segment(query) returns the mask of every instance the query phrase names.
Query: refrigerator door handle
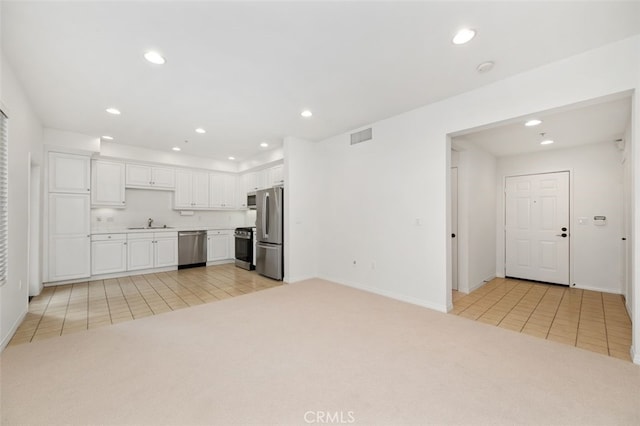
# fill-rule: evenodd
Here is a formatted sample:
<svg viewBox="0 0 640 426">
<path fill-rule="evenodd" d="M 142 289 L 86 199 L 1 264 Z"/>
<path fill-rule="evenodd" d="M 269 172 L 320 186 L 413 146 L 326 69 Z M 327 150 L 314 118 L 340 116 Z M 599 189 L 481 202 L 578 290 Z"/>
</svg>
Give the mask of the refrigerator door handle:
<svg viewBox="0 0 640 426">
<path fill-rule="evenodd" d="M 269 200 L 269 193 L 265 191 L 264 198 L 264 209 L 263 222 L 264 236 L 267 240 L 269 237 L 269 220 L 270 216 L 269 205 L 270 205 Z"/>
</svg>

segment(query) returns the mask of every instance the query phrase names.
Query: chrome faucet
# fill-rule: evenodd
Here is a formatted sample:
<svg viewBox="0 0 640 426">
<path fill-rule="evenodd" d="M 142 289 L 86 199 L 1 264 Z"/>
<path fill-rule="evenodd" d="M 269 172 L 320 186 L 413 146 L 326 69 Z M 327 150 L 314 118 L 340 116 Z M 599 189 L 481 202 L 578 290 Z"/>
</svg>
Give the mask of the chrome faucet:
<svg viewBox="0 0 640 426">
<path fill-rule="evenodd" d="M 148 220 L 148 228 L 151 228 L 152 226 L 153 220 L 154 219 L 150 218 Z"/>
</svg>

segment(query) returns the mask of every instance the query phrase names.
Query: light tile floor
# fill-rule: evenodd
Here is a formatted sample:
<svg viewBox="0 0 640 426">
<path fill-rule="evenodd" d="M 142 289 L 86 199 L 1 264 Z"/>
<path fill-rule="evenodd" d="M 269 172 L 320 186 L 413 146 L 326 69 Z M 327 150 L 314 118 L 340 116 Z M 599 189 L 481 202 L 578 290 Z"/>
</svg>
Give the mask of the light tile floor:
<svg viewBox="0 0 640 426">
<path fill-rule="evenodd" d="M 233 263 L 224 265 L 195 268 L 152 274 L 130 276 L 121 278 L 93 281 L 45 288 L 40 295 L 30 301 L 28 314 L 9 344 L 14 345 L 30 342 L 140 318 L 241 295 L 281 285 L 282 283 L 236 267 Z"/>
<path fill-rule="evenodd" d="M 453 298 L 454 307 L 451 313 L 467 318 L 508 329 L 570 345 L 622 359 L 630 361 L 631 329 L 631 322 L 624 305 L 624 298 L 619 295 L 511 279 L 497 278 L 467 295 L 454 291 Z"/>
</svg>

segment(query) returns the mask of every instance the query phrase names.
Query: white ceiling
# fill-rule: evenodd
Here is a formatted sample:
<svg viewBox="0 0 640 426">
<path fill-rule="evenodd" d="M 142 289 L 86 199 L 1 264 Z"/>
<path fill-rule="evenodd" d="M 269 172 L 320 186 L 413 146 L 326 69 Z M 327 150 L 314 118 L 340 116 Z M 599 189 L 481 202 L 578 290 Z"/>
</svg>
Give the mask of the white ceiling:
<svg viewBox="0 0 640 426">
<path fill-rule="evenodd" d="M 464 143 L 472 143 L 497 157 L 569 148 L 581 145 L 604 142 L 613 142 L 617 139 L 623 137 L 626 126 L 630 123 L 631 113 L 631 99 L 629 95 L 620 98 L 564 108 L 560 111 L 548 111 L 511 121 L 507 124 L 499 124 L 482 130 L 470 132 L 453 140 L 453 147 L 462 140 L 460 148 L 464 149 Z M 527 127 L 523 124 L 532 118 L 540 119 L 542 123 L 533 127 Z M 550 139 L 555 142 L 550 145 L 539 145 L 543 139 Z M 544 138 L 540 133 L 545 133 Z"/>
<path fill-rule="evenodd" d="M 363 2 L 112 2 L 38 2 L 2 1 L 2 49 L 45 126 L 96 135 L 114 135 L 116 142 L 165 150 L 180 144 L 184 153 L 223 159 L 232 154 L 240 161 L 260 153 L 259 142 L 266 141 L 277 147 L 285 135 L 318 140 L 457 94 L 535 67 L 640 33 L 640 2 L 631 2 Z M 453 46 L 450 38 L 464 25 L 477 29 L 479 35 L 467 45 Z M 148 49 L 157 49 L 168 59 L 165 66 L 153 66 L 141 57 Z M 496 62 L 494 70 L 480 75 L 474 68 L 488 59 Z M 121 109 L 122 116 L 110 116 L 103 110 L 112 106 Z M 299 116 L 302 109 L 309 108 L 315 115 L 308 120 Z M 195 127 L 206 128 L 206 135 L 195 134 Z"/>
</svg>

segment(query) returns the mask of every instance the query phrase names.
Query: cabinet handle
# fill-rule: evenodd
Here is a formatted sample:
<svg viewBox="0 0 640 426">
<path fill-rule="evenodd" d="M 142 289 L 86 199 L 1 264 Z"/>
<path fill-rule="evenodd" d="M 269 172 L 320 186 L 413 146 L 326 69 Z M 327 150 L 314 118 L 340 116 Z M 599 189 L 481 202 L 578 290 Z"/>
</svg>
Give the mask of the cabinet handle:
<svg viewBox="0 0 640 426">
<path fill-rule="evenodd" d="M 111 239 L 113 237 L 109 236 L 108 235 L 108 239 Z"/>
<path fill-rule="evenodd" d="M 90 188 L 87 188 L 87 191 L 90 191 Z"/>
<path fill-rule="evenodd" d="M 125 204 L 125 201 L 122 201 L 122 204 Z"/>
<path fill-rule="evenodd" d="M 122 244 L 126 246 L 127 244 L 127 242 L 125 242 Z"/>
</svg>

